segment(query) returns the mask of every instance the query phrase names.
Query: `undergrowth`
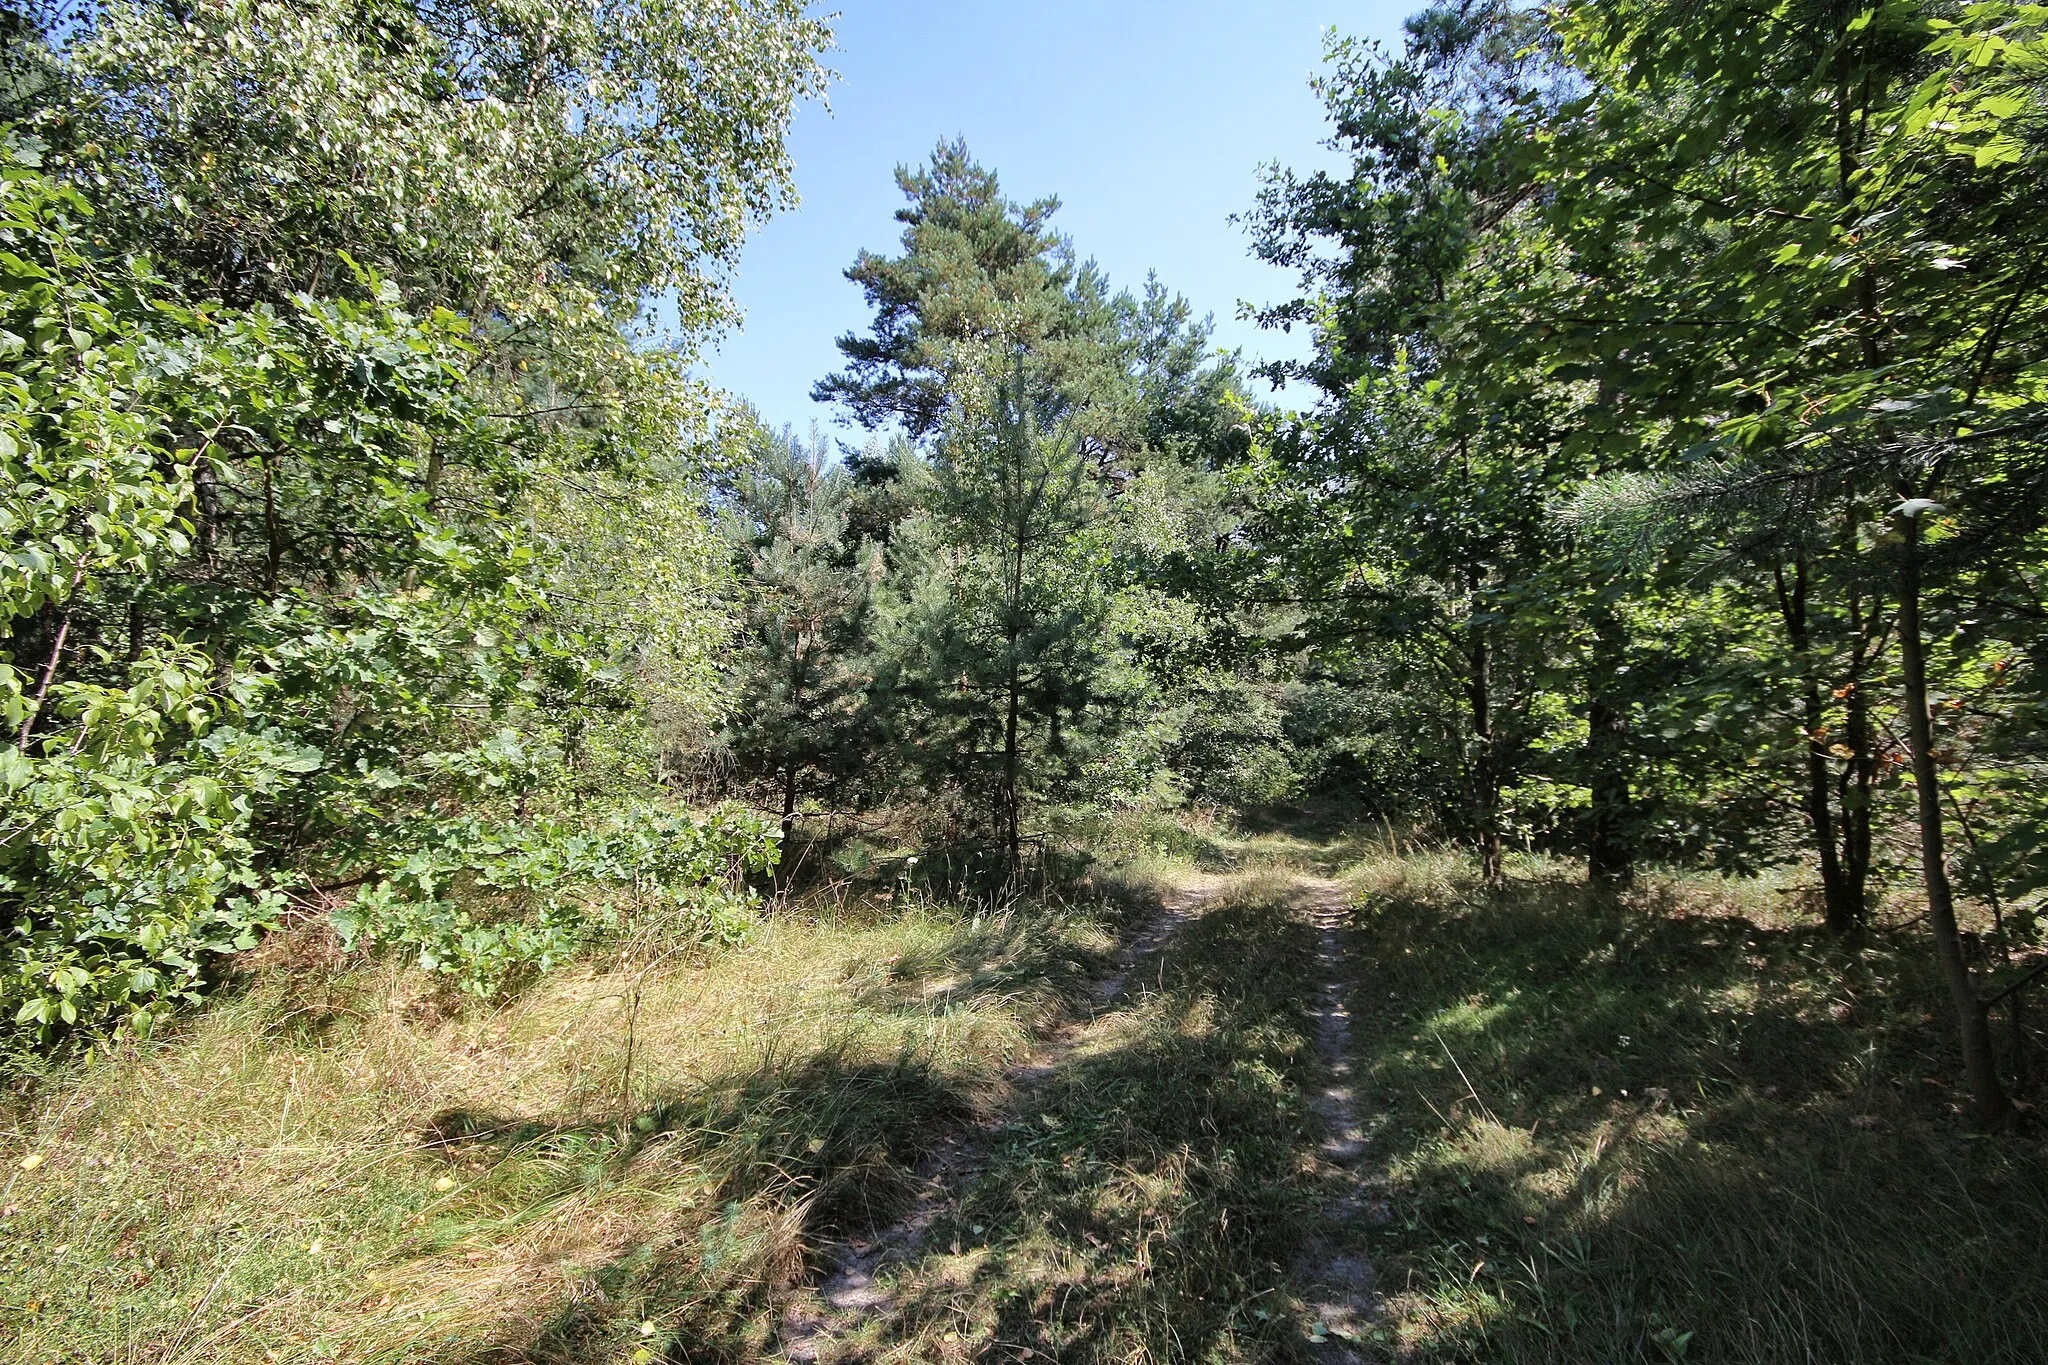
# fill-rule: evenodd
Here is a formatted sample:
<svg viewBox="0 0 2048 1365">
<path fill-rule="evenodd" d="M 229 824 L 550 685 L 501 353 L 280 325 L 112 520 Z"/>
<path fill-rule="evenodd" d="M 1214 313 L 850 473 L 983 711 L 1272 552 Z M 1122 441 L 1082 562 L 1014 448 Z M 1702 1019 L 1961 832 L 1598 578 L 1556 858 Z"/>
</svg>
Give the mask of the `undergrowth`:
<svg viewBox="0 0 2048 1365">
<path fill-rule="evenodd" d="M 1376 1155 L 1388 1170 L 1394 1215 L 1372 1247 L 1390 1319 L 1415 1360 L 1504 1362 L 2034 1362 L 2048 1339 L 2048 1165 L 2033 1138 L 1976 1136 L 1964 1126 L 1946 1012 L 1917 937 L 1881 933 L 1845 946 L 1756 896 L 1734 914 L 1722 887 L 1662 881 L 1621 899 L 1589 895 L 1579 883 L 1545 876 L 1485 892 L 1454 859 L 1409 859 L 1357 871 L 1360 905 L 1351 935 L 1361 1069 L 1377 1107 Z"/>
</svg>

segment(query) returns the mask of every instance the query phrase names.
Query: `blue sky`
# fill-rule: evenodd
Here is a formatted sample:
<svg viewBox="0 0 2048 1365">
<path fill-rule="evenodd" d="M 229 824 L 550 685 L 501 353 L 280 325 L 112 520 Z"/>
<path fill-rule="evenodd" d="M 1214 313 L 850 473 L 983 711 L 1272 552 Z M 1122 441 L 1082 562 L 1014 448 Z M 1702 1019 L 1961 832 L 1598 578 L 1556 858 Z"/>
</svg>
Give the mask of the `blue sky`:
<svg viewBox="0 0 2048 1365">
<path fill-rule="evenodd" d="M 720 386 L 751 400 L 772 424 L 831 422 L 833 411 L 808 400 L 810 385 L 839 366 L 834 339 L 868 324 L 860 292 L 842 273 L 862 247 L 893 252 L 898 242 L 896 164 L 922 161 L 939 138 L 963 135 L 979 161 L 997 171 L 1013 200 L 1057 194 L 1063 205 L 1054 222 L 1120 286 L 1136 288 L 1150 269 L 1216 321 L 1216 343 L 1258 357 L 1297 353 L 1302 342 L 1236 319 L 1240 299 L 1267 303 L 1290 295 L 1289 276 L 1249 258 L 1245 233 L 1228 218 L 1251 207 L 1263 161 L 1301 167 L 1328 164 L 1322 108 L 1308 86 L 1329 29 L 1391 41 L 1418 0 L 1193 0 L 1045 0 L 1023 5 L 970 0 L 839 0 L 838 49 L 828 61 L 840 74 L 827 109 L 807 104 L 796 116 L 791 140 L 801 206 L 767 224 L 749 245 L 734 284 L 746 323 L 707 358 L 704 369 Z"/>
</svg>

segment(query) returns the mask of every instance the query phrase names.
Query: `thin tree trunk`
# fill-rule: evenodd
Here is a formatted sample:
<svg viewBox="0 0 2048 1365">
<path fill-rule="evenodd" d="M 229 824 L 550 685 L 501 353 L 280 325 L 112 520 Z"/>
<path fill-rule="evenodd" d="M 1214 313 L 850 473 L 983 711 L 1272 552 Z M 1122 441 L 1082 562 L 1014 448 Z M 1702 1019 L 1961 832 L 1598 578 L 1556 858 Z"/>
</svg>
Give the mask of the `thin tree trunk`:
<svg viewBox="0 0 2048 1365">
<path fill-rule="evenodd" d="M 1595 618 L 1594 677 L 1588 709 L 1589 811 L 1588 880 L 1609 887 L 1625 887 L 1633 882 L 1633 851 L 1628 829 L 1631 790 L 1627 748 L 1628 720 L 1626 708 L 1614 701 L 1613 692 L 1619 689 L 1624 646 L 1621 623 L 1610 608 L 1601 608 Z"/>
<path fill-rule="evenodd" d="M 1824 894 L 1824 922 L 1829 931 L 1840 935 L 1856 929 L 1863 912 L 1860 879 L 1852 880 L 1844 866 L 1838 846 L 1832 807 L 1831 779 L 1825 741 L 1819 737 L 1825 721 L 1825 710 L 1818 681 L 1809 675 L 1803 682 L 1803 710 L 1808 739 L 1805 756 L 1807 781 L 1806 802 L 1819 862 Z"/>
<path fill-rule="evenodd" d="M 1009 868 L 1013 876 L 1021 870 L 1021 835 L 1019 805 L 1019 745 L 1018 736 L 1020 707 L 1018 667 L 1013 646 L 1008 689 L 1005 741 L 1004 816 Z"/>
<path fill-rule="evenodd" d="M 1852 751 L 1842 797 L 1842 866 L 1845 906 L 1859 924 L 1865 916 L 1872 843 L 1871 802 L 1877 779 L 1877 763 L 1866 698 L 1860 684 L 1872 627 L 1862 611 L 1861 588 L 1853 582 L 1850 588 L 1851 615 L 1857 639 L 1846 694 L 1846 742 Z M 1853 229 L 1862 212 L 1856 180 L 1873 95 L 1869 68 L 1864 68 L 1859 82 L 1854 66 L 1857 58 L 1846 30 L 1837 48 L 1836 113 L 1836 189 L 1844 232 L 1856 241 Z M 1876 369 L 1882 361 L 1878 285 L 1867 258 L 1858 263 L 1855 280 L 1857 356 L 1865 369 Z M 1852 564 L 1859 552 L 1856 504 L 1850 498 L 1843 549 Z M 1831 926 L 1837 913 L 1831 900 L 1829 914 Z"/>
<path fill-rule="evenodd" d="M 1008 867 L 1012 878 L 1021 872 L 1021 837 L 1019 803 L 1020 763 L 1021 661 L 1019 657 L 1021 630 L 1024 535 L 1020 525 L 1015 545 L 1011 591 L 1011 607 L 1007 633 L 1006 703 L 1002 803 L 1003 831 L 1008 853 Z"/>
<path fill-rule="evenodd" d="M 783 774 L 779 844 L 780 856 L 787 857 L 791 841 L 796 805 L 798 759 L 792 755 L 786 758 Z M 795 870 L 784 865 L 779 877 L 786 883 Z"/>
<path fill-rule="evenodd" d="M 277 502 L 275 484 L 275 455 L 267 452 L 262 458 L 264 510 L 266 545 L 264 588 L 266 598 L 274 598 L 278 589 L 283 555 L 283 532 Z"/>
<path fill-rule="evenodd" d="M 197 545 L 200 559 L 210 571 L 214 565 L 220 509 L 218 481 L 212 462 L 203 453 L 195 460 L 193 482 L 196 519 Z"/>
<path fill-rule="evenodd" d="M 436 440 L 430 443 L 427 466 L 424 477 L 425 511 L 430 514 L 435 513 L 439 490 L 445 467 L 445 453 L 440 442 Z"/>
<path fill-rule="evenodd" d="M 1594 697 L 1589 707 L 1589 745 L 1591 749 L 1590 826 L 1588 845 L 1588 873 L 1590 881 L 1610 887 L 1626 887 L 1634 881 L 1632 852 L 1625 828 L 1631 789 L 1618 752 L 1626 742 L 1627 714 L 1603 697 Z"/>
<path fill-rule="evenodd" d="M 1005 628 L 1006 659 L 1003 775 L 999 795 L 1000 832 L 1006 847 L 1008 876 L 1014 881 L 1021 874 L 1020 775 L 1021 660 L 1020 645 L 1023 629 L 1023 579 L 1034 497 L 1026 491 L 1022 366 L 1020 357 L 1017 373 L 1017 424 L 1006 434 L 1010 452 L 1010 499 L 1007 601 Z"/>
<path fill-rule="evenodd" d="M 1807 560 L 1803 551 L 1795 556 L 1793 579 L 1788 586 L 1781 565 L 1772 565 L 1773 581 L 1783 623 L 1800 666 L 1802 686 L 1802 716 L 1805 733 L 1805 804 L 1818 857 L 1823 888 L 1825 924 L 1831 932 L 1844 933 L 1853 929 L 1861 919 L 1861 887 L 1849 885 L 1839 850 L 1832 802 L 1829 745 L 1825 737 L 1826 711 L 1818 668 L 1812 653 L 1809 613 Z"/>
<path fill-rule="evenodd" d="M 780 822 L 782 845 L 786 848 L 792 832 L 796 806 L 797 786 L 797 759 L 792 755 L 785 762 L 783 777 Z"/>
<path fill-rule="evenodd" d="M 1490 881 L 1499 880 L 1503 872 L 1503 848 L 1498 816 L 1499 794 L 1490 697 L 1490 648 L 1482 635 L 1472 644 L 1469 661 L 1468 692 L 1475 743 L 1474 779 L 1477 832 L 1484 877 Z"/>
<path fill-rule="evenodd" d="M 440 442 L 436 440 L 430 443 L 427 467 L 425 472 L 424 485 L 425 500 L 424 509 L 430 516 L 435 512 L 439 489 L 444 467 L 444 455 Z M 407 568 L 403 581 L 406 592 L 410 592 L 415 588 L 418 577 L 418 565 Z"/>
<path fill-rule="evenodd" d="M 75 567 L 49 654 L 42 670 L 38 686 L 20 726 L 17 741 L 17 750 L 25 753 L 62 659 L 74 610 L 76 596 L 85 574 L 86 562 L 82 556 Z"/>
<path fill-rule="evenodd" d="M 1853 897 L 1859 921 L 1867 914 L 1867 887 L 1872 858 L 1872 808 L 1879 770 L 1863 677 L 1872 652 L 1877 626 L 1876 601 L 1866 606 L 1862 583 L 1851 579 L 1848 600 L 1853 639 L 1849 672 L 1844 684 L 1845 712 L 1845 742 L 1852 751 L 1848 769 L 1842 776 L 1839 796 L 1842 818 L 1842 860 L 1845 883 Z M 1860 540 L 1860 522 L 1852 499 L 1845 521 L 1843 548 L 1852 563 Z"/>
<path fill-rule="evenodd" d="M 780 828 L 783 847 L 787 847 L 793 828 L 797 799 L 798 777 L 801 755 L 793 750 L 785 754 Z M 798 723 L 801 715 L 802 701 L 807 674 L 802 631 L 792 631 L 792 661 L 789 713 L 792 724 Z"/>
<path fill-rule="evenodd" d="M 1596 886 L 1623 888 L 1633 883 L 1632 790 L 1625 679 L 1628 636 L 1613 599 L 1620 586 L 1607 572 L 1597 572 L 1592 582 L 1595 593 L 1590 614 L 1594 635 L 1588 691 L 1588 727 L 1587 750 L 1589 805 L 1587 837 L 1588 881 Z M 1623 403 L 1612 374 L 1604 369 L 1599 378 L 1596 402 L 1601 413 L 1616 413 Z M 1612 473 L 1603 459 L 1599 474 Z"/>
<path fill-rule="evenodd" d="M 1934 756 L 1924 650 L 1920 621 L 1920 516 L 1901 517 L 1905 537 L 1900 559 L 1899 636 L 1920 829 L 1923 878 L 1940 969 L 1956 1010 L 1964 1064 L 1977 1121 L 1987 1128 L 2008 1122 L 2014 1111 L 1997 1071 L 1986 1007 L 1977 995 L 1963 951 L 1945 861 L 1944 828 L 1938 770 Z"/>
</svg>

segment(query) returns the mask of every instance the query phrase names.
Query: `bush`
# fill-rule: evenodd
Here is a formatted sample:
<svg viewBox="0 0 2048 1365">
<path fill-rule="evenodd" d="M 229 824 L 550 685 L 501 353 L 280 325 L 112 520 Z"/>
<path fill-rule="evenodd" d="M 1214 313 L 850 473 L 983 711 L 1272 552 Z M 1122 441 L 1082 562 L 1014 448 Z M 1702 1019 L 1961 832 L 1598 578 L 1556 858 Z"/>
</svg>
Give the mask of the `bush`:
<svg viewBox="0 0 2048 1365">
<path fill-rule="evenodd" d="M 643 754 L 656 704 L 687 714 L 700 651 L 717 633 L 679 607 L 666 634 L 559 570 L 566 556 L 638 552 L 636 583 L 685 579 L 693 562 L 686 474 L 643 472 L 570 432 L 515 422 L 489 388 L 487 341 L 447 308 L 408 311 L 390 281 L 353 269 L 342 297 L 239 306 L 190 301 L 139 257 L 108 248 L 87 200 L 42 172 L 37 148 L 0 132 L 0 713 L 0 1011 L 37 1042 L 112 1025 L 140 1032 L 200 993 L 217 956 L 245 948 L 308 883 L 377 879 L 355 908 L 351 936 L 417 945 L 423 964 L 487 993 L 521 965 L 550 966 L 599 927 L 578 896 L 622 884 L 654 897 L 691 897 L 708 933 L 735 933 L 743 903 L 703 888 L 774 857 L 764 829 L 730 813 L 699 821 L 630 805 L 660 793 L 650 761 L 605 777 L 610 825 L 582 819 L 592 755 Z M 559 460 L 659 534 L 651 547 L 583 525 L 573 498 L 536 493 Z M 531 807 L 580 815 L 526 829 L 488 819 Z"/>
<path fill-rule="evenodd" d="M 252 809 L 263 797 L 315 760 L 278 736 L 214 724 L 217 709 L 196 656 L 174 652 L 147 656 L 131 670 L 127 688 L 65 683 L 44 699 L 66 721 L 59 738 L 36 749 L 0 748 L 0 788 L 8 808 L 0 823 L 0 893 L 12 906 L 0 986 L 0 1010 L 43 1040 L 70 1026 L 116 1021 L 145 1034 L 163 1010 L 196 997 L 209 955 L 246 948 L 283 902 L 275 890 L 264 888 L 250 831 Z M 0 667 L 0 716 L 17 728 L 28 712 L 18 672 Z"/>
<path fill-rule="evenodd" d="M 468 993 L 490 997 L 520 971 L 547 971 L 619 923 L 617 900 L 592 896 L 593 890 L 629 891 L 642 902 L 683 911 L 706 940 L 734 942 L 747 925 L 753 897 L 740 886 L 741 873 L 771 869 L 779 852 L 775 825 L 735 806 L 700 818 L 642 808 L 598 827 L 549 822 L 505 824 L 478 820 L 453 820 L 436 827 L 432 842 L 391 857 L 385 873 L 333 917 L 345 947 L 356 951 L 380 944 L 416 951 L 420 969 L 450 976 Z"/>
</svg>

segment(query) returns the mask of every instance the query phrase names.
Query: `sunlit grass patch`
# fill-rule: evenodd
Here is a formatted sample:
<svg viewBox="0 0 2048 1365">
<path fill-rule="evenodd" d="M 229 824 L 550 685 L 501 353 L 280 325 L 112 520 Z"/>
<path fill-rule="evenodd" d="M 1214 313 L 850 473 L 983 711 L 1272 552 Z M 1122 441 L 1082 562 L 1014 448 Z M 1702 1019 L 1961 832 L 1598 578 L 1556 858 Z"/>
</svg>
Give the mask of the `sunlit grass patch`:
<svg viewBox="0 0 2048 1365">
<path fill-rule="evenodd" d="M 1142 881 L 1156 889 L 1198 870 L 1217 870 L 1228 862 L 1222 845 L 1230 830 L 1219 818 L 1198 813 L 1136 808 L 1069 807 L 1050 813 L 1052 822 L 1063 837 L 1088 850 L 1095 863 L 1112 875 Z"/>
<path fill-rule="evenodd" d="M 919 900 L 889 920 L 817 921 L 787 910 L 735 952 L 636 943 L 616 958 L 558 972 L 497 1007 L 454 1007 L 417 974 L 389 965 L 270 968 L 158 1043 L 83 1059 L 15 1105 L 0 1136 L 6 1171 L 0 1246 L 0 1360 L 122 1360 L 147 1347 L 156 1361 L 549 1359 L 722 1358 L 762 1346 L 776 1295 L 807 1272 L 818 1237 L 892 1216 L 918 1154 L 989 1104 L 1000 1070 L 1101 966 L 1112 941 L 1094 910 L 1020 907 L 1000 914 Z"/>
<path fill-rule="evenodd" d="M 1425 1026 L 1441 1040 L 1443 1034 L 1480 1037 L 1511 1008 L 1513 997 L 1512 992 L 1507 1000 L 1491 1003 L 1483 997 L 1472 997 L 1457 1002 L 1431 1016 Z"/>
<path fill-rule="evenodd" d="M 1593 895 L 1562 880 L 1528 880 L 1491 891 L 1427 859 L 1420 867 L 1360 867 L 1350 881 L 1363 892 L 1349 938 L 1359 966 L 1353 997 L 1361 1078 L 1376 1112 L 1374 1148 L 1388 1176 L 1391 1218 L 1370 1240 L 1393 1329 L 1416 1359 L 1452 1361 L 2033 1361 L 2048 1330 L 2048 1165 L 2033 1139 L 1978 1138 L 1959 1121 L 1946 1016 L 1921 943 L 1881 934 L 1843 945 L 1789 913 L 1772 887 L 1751 888 L 1724 906 L 1696 879 L 1650 882 L 1623 898 Z"/>
</svg>

